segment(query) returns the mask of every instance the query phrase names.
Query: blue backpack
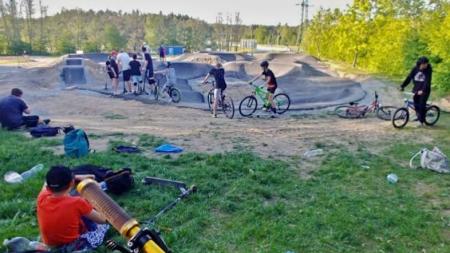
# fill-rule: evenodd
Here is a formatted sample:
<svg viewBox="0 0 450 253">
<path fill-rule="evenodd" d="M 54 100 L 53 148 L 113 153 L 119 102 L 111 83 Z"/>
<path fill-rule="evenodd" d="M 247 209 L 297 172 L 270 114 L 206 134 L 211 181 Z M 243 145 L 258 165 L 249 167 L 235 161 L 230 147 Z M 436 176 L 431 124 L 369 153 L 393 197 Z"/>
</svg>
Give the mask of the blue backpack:
<svg viewBox="0 0 450 253">
<path fill-rule="evenodd" d="M 79 129 L 76 129 L 66 133 L 64 140 L 64 148 L 66 156 L 73 158 L 80 158 L 88 155 L 90 151 L 90 146 L 88 138 L 86 134 L 83 130 Z"/>
</svg>

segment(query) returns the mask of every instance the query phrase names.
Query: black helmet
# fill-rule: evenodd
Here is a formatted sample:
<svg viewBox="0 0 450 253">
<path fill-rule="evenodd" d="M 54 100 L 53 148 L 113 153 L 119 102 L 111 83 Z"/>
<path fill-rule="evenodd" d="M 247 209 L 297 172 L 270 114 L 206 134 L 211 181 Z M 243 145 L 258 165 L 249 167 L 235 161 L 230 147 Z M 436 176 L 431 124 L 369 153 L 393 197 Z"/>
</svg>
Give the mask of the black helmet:
<svg viewBox="0 0 450 253">
<path fill-rule="evenodd" d="M 265 61 L 261 62 L 260 66 L 264 68 L 267 68 L 269 66 L 269 62 L 268 61 Z"/>
<path fill-rule="evenodd" d="M 427 57 L 423 56 L 424 57 L 420 57 L 417 62 L 417 65 L 423 64 L 427 64 L 429 63 L 429 59 Z"/>
</svg>

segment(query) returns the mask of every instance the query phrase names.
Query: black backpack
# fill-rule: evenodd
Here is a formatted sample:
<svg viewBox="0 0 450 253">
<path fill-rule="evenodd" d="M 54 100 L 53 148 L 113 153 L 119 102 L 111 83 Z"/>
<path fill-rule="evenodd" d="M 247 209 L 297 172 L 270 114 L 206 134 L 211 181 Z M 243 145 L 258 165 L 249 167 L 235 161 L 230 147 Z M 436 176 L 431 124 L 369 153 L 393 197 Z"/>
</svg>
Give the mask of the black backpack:
<svg viewBox="0 0 450 253">
<path fill-rule="evenodd" d="M 34 127 L 30 129 L 30 134 L 35 138 L 47 137 L 51 137 L 55 136 L 59 134 L 60 128 L 58 127 L 52 127 L 44 125 L 40 126 Z"/>
<path fill-rule="evenodd" d="M 108 177 L 104 180 L 107 186 L 108 191 L 114 194 L 119 195 L 132 189 L 134 185 L 134 178 L 133 178 L 131 169 L 127 168 L 126 168 L 114 173 L 112 174 L 114 175 L 108 175 Z"/>
<path fill-rule="evenodd" d="M 93 165 L 82 165 L 72 169 L 73 175 L 84 175 L 89 174 L 94 175 L 97 182 L 105 182 L 107 187 L 107 191 L 115 195 L 119 195 L 128 191 L 134 186 L 134 180 L 131 169 L 127 168 L 114 172 L 113 170 Z"/>
</svg>

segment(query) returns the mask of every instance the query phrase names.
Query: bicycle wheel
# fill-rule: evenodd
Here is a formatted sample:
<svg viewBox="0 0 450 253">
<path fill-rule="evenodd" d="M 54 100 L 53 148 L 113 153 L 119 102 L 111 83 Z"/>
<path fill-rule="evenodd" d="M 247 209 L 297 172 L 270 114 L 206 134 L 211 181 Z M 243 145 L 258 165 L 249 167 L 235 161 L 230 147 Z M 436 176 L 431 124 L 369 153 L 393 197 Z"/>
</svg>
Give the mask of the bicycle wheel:
<svg viewBox="0 0 450 253">
<path fill-rule="evenodd" d="M 392 119 L 392 116 L 397 109 L 397 107 L 391 106 L 382 106 L 376 111 L 376 115 L 379 119 L 383 120 L 388 121 Z"/>
<path fill-rule="evenodd" d="M 392 123 L 395 128 L 402 128 L 406 126 L 409 120 L 409 116 L 410 118 L 409 112 L 407 108 L 398 108 L 394 113 L 392 117 Z"/>
<path fill-rule="evenodd" d="M 277 108 L 276 107 L 277 111 L 278 114 L 282 114 L 289 110 L 291 102 L 289 97 L 288 95 L 284 93 L 279 93 L 281 94 L 277 94 L 274 98 L 274 102 Z"/>
<path fill-rule="evenodd" d="M 335 112 L 336 115 L 342 118 L 350 119 L 354 119 L 359 118 L 363 116 L 361 112 L 357 109 L 352 106 L 346 105 L 342 105 L 344 106 L 340 106 L 336 107 Z"/>
<path fill-rule="evenodd" d="M 257 109 L 258 105 L 257 99 L 253 96 L 247 96 L 240 102 L 239 109 L 240 114 L 244 117 L 248 117 L 252 115 Z"/>
<path fill-rule="evenodd" d="M 212 112 L 214 100 L 214 89 L 211 89 L 208 94 L 207 99 L 209 110 Z"/>
<path fill-rule="evenodd" d="M 425 124 L 429 126 L 431 126 L 435 125 L 438 121 L 440 117 L 440 108 L 434 105 L 432 106 L 427 107 L 425 119 Z"/>
<path fill-rule="evenodd" d="M 232 99 L 230 97 L 224 96 L 222 102 L 222 109 L 227 118 L 232 119 L 233 119 L 235 112 L 234 103 Z"/>
<path fill-rule="evenodd" d="M 170 96 L 172 100 L 172 102 L 177 103 L 179 103 L 181 100 L 181 92 L 176 88 L 172 88 L 174 87 L 170 88 L 169 93 Z"/>
</svg>

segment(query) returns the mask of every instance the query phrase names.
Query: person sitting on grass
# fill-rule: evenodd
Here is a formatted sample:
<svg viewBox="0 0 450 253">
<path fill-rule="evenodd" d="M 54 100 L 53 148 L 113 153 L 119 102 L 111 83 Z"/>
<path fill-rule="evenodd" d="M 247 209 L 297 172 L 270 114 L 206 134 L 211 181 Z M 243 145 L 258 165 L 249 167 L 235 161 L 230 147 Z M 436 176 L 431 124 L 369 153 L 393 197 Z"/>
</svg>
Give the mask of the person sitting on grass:
<svg viewBox="0 0 450 253">
<path fill-rule="evenodd" d="M 70 194 L 76 182 L 89 178 L 94 178 L 94 175 L 80 175 L 74 176 L 69 168 L 62 166 L 54 166 L 48 172 L 46 176 L 46 183 L 39 194 L 37 201 L 37 215 L 41 237 L 44 243 L 53 248 L 59 249 L 62 252 L 68 252 L 88 250 L 94 249 L 101 245 L 109 227 L 105 218 L 100 213 L 93 209 L 92 205 L 86 200 L 78 196 L 71 196 Z"/>
<path fill-rule="evenodd" d="M 225 79 L 225 71 L 221 63 L 217 63 L 215 67 L 211 69 L 207 76 L 205 78 L 203 82 L 205 84 L 212 75 L 215 79 L 214 93 L 213 112 L 213 117 L 217 119 L 217 109 L 219 101 L 219 99 L 222 99 L 223 93 L 227 87 L 227 85 Z"/>
<path fill-rule="evenodd" d="M 131 71 L 131 78 L 133 85 L 133 90 L 132 90 L 135 95 L 137 95 L 138 87 L 142 82 L 142 75 L 141 70 L 142 72 L 142 67 L 141 63 L 137 60 L 137 54 L 133 54 L 132 58 L 134 59 L 129 63 Z"/>
<path fill-rule="evenodd" d="M 263 71 L 262 74 L 259 75 L 250 81 L 249 84 L 251 84 L 258 79 L 263 76 L 266 83 L 268 93 L 267 94 L 267 99 L 269 103 L 264 105 L 264 110 L 267 111 L 270 109 L 274 115 L 276 112 L 276 108 L 275 104 L 273 100 L 274 95 L 278 86 L 276 77 L 271 69 L 269 69 L 269 62 L 267 61 L 263 61 L 260 65 Z"/>
<path fill-rule="evenodd" d="M 0 123 L 4 129 L 13 130 L 18 129 L 23 126 L 30 127 L 36 127 L 40 122 L 39 116 L 24 116 L 24 114 L 31 114 L 31 110 L 23 100 L 22 98 L 23 92 L 21 89 L 13 88 L 10 95 L 0 100 Z M 42 123 L 47 124 L 51 121 L 47 119 L 41 122 Z"/>
</svg>

